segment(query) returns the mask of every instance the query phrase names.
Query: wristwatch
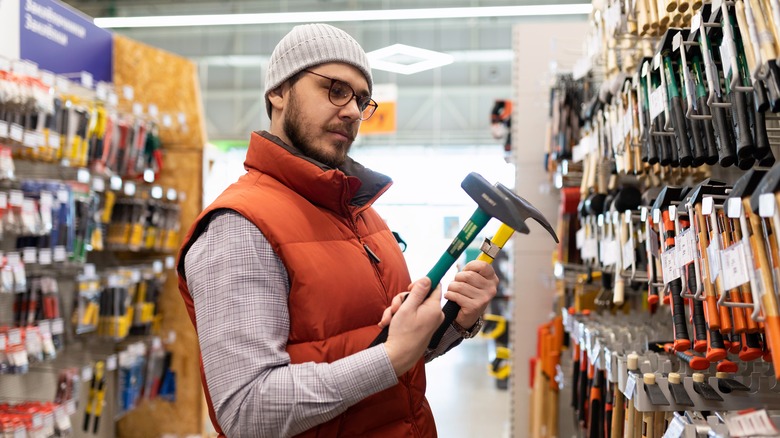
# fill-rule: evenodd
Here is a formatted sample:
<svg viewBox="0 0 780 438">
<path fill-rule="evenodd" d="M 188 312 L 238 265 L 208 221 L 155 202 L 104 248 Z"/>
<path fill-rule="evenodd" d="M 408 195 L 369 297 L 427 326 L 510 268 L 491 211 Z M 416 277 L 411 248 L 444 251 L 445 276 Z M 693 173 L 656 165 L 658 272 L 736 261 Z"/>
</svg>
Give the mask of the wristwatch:
<svg viewBox="0 0 780 438">
<path fill-rule="evenodd" d="M 462 337 L 465 339 L 469 339 L 475 337 L 480 331 L 484 324 L 484 319 L 480 316 L 474 325 L 467 329 L 460 326 L 457 322 L 453 320 L 452 325 L 460 335 Z"/>
</svg>

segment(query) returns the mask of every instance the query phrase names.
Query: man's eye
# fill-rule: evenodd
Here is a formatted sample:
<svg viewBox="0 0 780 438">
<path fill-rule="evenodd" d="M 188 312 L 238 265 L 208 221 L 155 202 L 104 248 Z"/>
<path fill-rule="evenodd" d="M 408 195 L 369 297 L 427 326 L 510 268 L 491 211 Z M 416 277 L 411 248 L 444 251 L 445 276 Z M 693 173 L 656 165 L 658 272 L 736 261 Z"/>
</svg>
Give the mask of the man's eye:
<svg viewBox="0 0 780 438">
<path fill-rule="evenodd" d="M 335 95 L 342 97 L 351 97 L 352 93 L 351 88 L 347 84 L 339 82 L 335 82 L 331 88 L 331 92 Z"/>
</svg>

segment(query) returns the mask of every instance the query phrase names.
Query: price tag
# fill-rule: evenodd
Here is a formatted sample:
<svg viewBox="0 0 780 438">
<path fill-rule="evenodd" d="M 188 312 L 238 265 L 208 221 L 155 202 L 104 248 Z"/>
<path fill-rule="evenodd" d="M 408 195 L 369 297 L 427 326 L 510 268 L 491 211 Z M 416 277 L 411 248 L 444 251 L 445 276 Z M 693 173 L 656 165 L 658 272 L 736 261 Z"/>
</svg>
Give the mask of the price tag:
<svg viewBox="0 0 780 438">
<path fill-rule="evenodd" d="M 731 45 L 727 38 L 725 34 L 724 35 L 723 40 L 719 48 L 724 69 L 724 77 L 730 79 L 732 72 L 732 61 L 733 55 L 731 49 Z"/>
<path fill-rule="evenodd" d="M 117 368 L 117 356 L 115 354 L 108 356 L 106 359 L 106 371 L 115 371 Z"/>
<path fill-rule="evenodd" d="M 110 179 L 110 187 L 112 191 L 118 191 L 122 189 L 123 183 L 121 177 L 116 176 L 112 176 Z"/>
<path fill-rule="evenodd" d="M 16 329 L 12 329 L 8 331 L 8 345 L 9 347 L 13 347 L 21 344 L 22 343 L 22 339 L 21 330 L 17 328 Z"/>
<path fill-rule="evenodd" d="M 81 377 L 83 381 L 88 381 L 92 379 L 93 375 L 93 370 L 92 366 L 87 366 L 83 367 L 81 373 Z"/>
<path fill-rule="evenodd" d="M 729 432 L 731 436 L 777 436 L 780 432 L 775 426 L 765 409 L 753 411 L 744 412 L 728 416 L 724 419 Z"/>
<path fill-rule="evenodd" d="M 148 113 L 151 117 L 156 118 L 159 114 L 158 107 L 154 104 L 149 104 L 148 109 Z"/>
<path fill-rule="evenodd" d="M 108 104 L 112 107 L 116 107 L 118 104 L 118 96 L 117 94 L 113 92 L 109 92 L 108 95 L 108 100 L 107 98 Z"/>
<path fill-rule="evenodd" d="M 175 266 L 175 257 L 171 256 L 167 256 L 165 259 L 165 266 L 167 270 L 170 270 L 174 268 Z"/>
<path fill-rule="evenodd" d="M 714 207 L 714 202 L 713 198 L 708 196 L 709 197 L 706 197 L 702 198 L 702 214 L 704 215 L 708 215 L 712 214 Z"/>
<path fill-rule="evenodd" d="M 716 244 L 712 243 L 707 247 L 709 265 L 710 269 L 710 283 L 714 284 L 719 274 L 721 265 L 720 258 L 720 252 Z"/>
<path fill-rule="evenodd" d="M 72 399 L 69 399 L 65 404 L 66 413 L 70 416 L 74 415 L 76 412 L 76 401 Z"/>
<path fill-rule="evenodd" d="M 9 130 L 9 138 L 13 141 L 20 143 L 23 141 L 24 133 L 24 129 L 22 125 L 15 123 L 11 123 Z"/>
<path fill-rule="evenodd" d="M 67 256 L 66 249 L 64 246 L 60 245 L 59 246 L 55 246 L 53 254 L 53 258 L 54 262 L 63 262 L 65 261 Z"/>
<path fill-rule="evenodd" d="M 171 188 L 172 189 L 168 189 L 166 196 L 169 201 L 176 201 L 178 196 L 178 194 L 176 190 Z"/>
<path fill-rule="evenodd" d="M 694 236 L 690 228 L 685 230 L 679 235 L 675 237 L 675 244 L 678 249 L 677 253 L 679 266 L 684 266 L 694 261 L 695 253 L 694 243 L 692 239 Z"/>
<path fill-rule="evenodd" d="M 602 352 L 599 339 L 596 339 L 592 347 L 591 351 L 589 355 L 589 359 L 592 364 L 597 364 Z"/>
<path fill-rule="evenodd" d="M 6 254 L 6 259 L 7 265 L 12 266 L 10 267 L 15 267 L 20 264 L 21 260 L 20 258 L 20 254 L 17 252 L 10 252 Z"/>
<path fill-rule="evenodd" d="M 585 242 L 581 251 L 581 254 L 584 259 L 592 260 L 597 258 L 599 249 L 597 240 L 593 238 L 588 238 Z"/>
<path fill-rule="evenodd" d="M 0 138 L 8 138 L 9 136 L 9 127 L 8 122 L 1 120 L 0 121 Z"/>
<path fill-rule="evenodd" d="M 774 216 L 776 205 L 775 197 L 774 193 L 764 193 L 759 196 L 759 216 L 763 218 L 769 218 Z"/>
<path fill-rule="evenodd" d="M 680 270 L 676 262 L 677 247 L 666 250 L 661 256 L 662 266 L 664 284 L 667 284 L 676 279 L 681 277 Z"/>
<path fill-rule="evenodd" d="M 7 348 L 6 343 L 7 345 L 7 338 L 5 334 L 0 334 L 0 352 L 5 352 L 5 351 Z"/>
<path fill-rule="evenodd" d="M 86 169 L 82 168 L 77 170 L 77 181 L 80 183 L 84 184 L 88 184 L 90 180 L 91 176 L 90 172 Z"/>
<path fill-rule="evenodd" d="M 169 114 L 164 114 L 162 117 L 162 122 L 163 126 L 168 128 L 172 126 L 173 123 L 172 118 Z"/>
<path fill-rule="evenodd" d="M 22 191 L 16 190 L 11 190 L 9 193 L 9 205 L 12 207 L 22 207 L 24 203 L 24 196 Z"/>
<path fill-rule="evenodd" d="M 50 265 L 52 262 L 52 250 L 49 248 L 41 248 L 38 253 L 38 263 L 41 265 Z"/>
<path fill-rule="evenodd" d="M 64 323 L 62 319 L 61 318 L 57 318 L 52 320 L 51 321 L 51 331 L 52 335 L 60 335 L 64 333 Z"/>
<path fill-rule="evenodd" d="M 96 89 L 96 96 L 99 101 L 106 102 L 108 98 L 108 91 L 107 84 L 103 82 L 98 82 Z"/>
<path fill-rule="evenodd" d="M 93 190 L 99 193 L 101 193 L 105 191 L 105 181 L 103 178 L 97 177 L 95 178 L 94 178 L 92 182 L 92 186 Z"/>
<path fill-rule="evenodd" d="M 52 131 L 49 131 L 48 138 L 48 146 L 52 148 L 59 149 L 61 145 L 61 139 L 60 134 Z"/>
<path fill-rule="evenodd" d="M 691 33 L 695 32 L 700 28 L 702 19 L 701 17 L 701 13 L 698 12 L 692 17 L 691 22 L 691 27 L 690 31 Z"/>
<path fill-rule="evenodd" d="M 125 100 L 133 100 L 134 96 L 134 89 L 132 86 L 126 85 L 123 88 L 123 95 Z"/>
<path fill-rule="evenodd" d="M 651 122 L 653 120 L 664 111 L 664 106 L 665 94 L 663 89 L 659 87 L 650 94 L 649 102 Z"/>
<path fill-rule="evenodd" d="M 622 249 L 622 264 L 623 268 L 629 268 L 634 264 L 635 260 L 635 247 L 633 237 L 630 237 L 628 241 L 624 245 Z"/>
<path fill-rule="evenodd" d="M 748 282 L 749 280 L 749 273 L 746 266 L 744 253 L 743 242 L 739 242 L 721 251 L 721 267 L 723 274 L 723 286 L 724 290 L 730 290 Z"/>
<path fill-rule="evenodd" d="M 136 192 L 136 187 L 134 183 L 130 182 L 126 182 L 124 185 L 124 194 L 128 196 L 134 196 Z"/>
<path fill-rule="evenodd" d="M 614 239 L 610 239 L 602 243 L 601 248 L 600 260 L 604 266 L 611 266 L 616 264 L 620 255 L 621 249 L 618 242 Z"/>
<path fill-rule="evenodd" d="M 586 146 L 581 143 L 580 143 L 572 148 L 572 162 L 577 163 L 581 162 L 587 154 Z"/>
<path fill-rule="evenodd" d="M 8 194 L 5 192 L 0 192 L 0 209 L 4 210 L 8 208 Z"/>
<path fill-rule="evenodd" d="M 139 116 L 143 115 L 143 106 L 141 105 L 142 104 L 137 102 L 133 104 L 132 109 L 133 114 L 138 117 Z"/>
<path fill-rule="evenodd" d="M 575 237 L 576 245 L 577 250 L 578 249 L 582 249 L 585 242 L 586 236 L 586 232 L 584 228 L 581 228 L 576 231 Z"/>
<path fill-rule="evenodd" d="M 85 87 L 91 89 L 93 88 L 94 79 L 92 74 L 86 71 L 82 71 L 80 77 L 81 84 Z"/>
<path fill-rule="evenodd" d="M 25 264 L 33 264 L 37 263 L 37 248 L 33 247 L 27 247 L 22 250 L 22 258 Z"/>
<path fill-rule="evenodd" d="M 37 324 L 40 332 L 42 336 L 51 336 L 51 321 L 47 320 L 40 320 Z"/>
<path fill-rule="evenodd" d="M 630 373 L 627 378 L 626 384 L 624 388 L 624 395 L 629 401 L 633 398 L 635 387 L 636 389 L 636 378 L 634 373 Z"/>
</svg>

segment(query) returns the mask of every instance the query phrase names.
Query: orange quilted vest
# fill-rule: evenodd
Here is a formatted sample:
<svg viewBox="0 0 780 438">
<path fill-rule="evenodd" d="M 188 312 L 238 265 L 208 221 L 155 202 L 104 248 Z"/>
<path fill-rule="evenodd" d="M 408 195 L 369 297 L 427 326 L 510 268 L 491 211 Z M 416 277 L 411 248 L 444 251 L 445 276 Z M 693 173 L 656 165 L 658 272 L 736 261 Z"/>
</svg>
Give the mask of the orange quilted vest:
<svg viewBox="0 0 780 438">
<path fill-rule="evenodd" d="M 406 289 L 410 280 L 404 259 L 393 235 L 371 205 L 391 184 L 390 180 L 351 162 L 349 173 L 370 175 L 371 187 L 364 187 L 359 177 L 346 175 L 340 170 L 325 170 L 283 146 L 280 140 L 266 133 L 253 133 L 244 166 L 247 172 L 202 212 L 189 231 L 179 256 L 179 288 L 191 319 L 197 330 L 194 307 L 184 275 L 184 259 L 189 248 L 205 228 L 212 213 L 221 209 L 235 210 L 258 226 L 286 267 L 290 279 L 289 307 L 291 327 L 287 347 L 292 363 L 315 362 L 332 362 L 365 349 L 379 332 L 377 322 L 395 294 Z M 399 384 L 362 400 L 337 417 L 299 435 L 307 437 L 435 437 L 436 432 L 431 410 L 424 396 L 425 386 L 424 361 L 420 360 L 417 365 L 399 379 Z M 201 361 L 201 376 L 212 422 L 217 431 L 223 436 L 215 415 Z M 381 262 L 376 263 L 367 253 L 367 246 Z"/>
</svg>

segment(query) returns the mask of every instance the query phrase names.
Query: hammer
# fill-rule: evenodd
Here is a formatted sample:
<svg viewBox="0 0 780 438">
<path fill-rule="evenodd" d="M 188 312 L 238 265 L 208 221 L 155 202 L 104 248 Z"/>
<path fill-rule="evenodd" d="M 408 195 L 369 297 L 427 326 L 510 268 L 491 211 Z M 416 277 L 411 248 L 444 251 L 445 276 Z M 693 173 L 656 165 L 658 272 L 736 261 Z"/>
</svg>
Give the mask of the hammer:
<svg viewBox="0 0 780 438">
<path fill-rule="evenodd" d="M 525 224 L 525 219 L 532 218 L 541 224 L 553 237 L 557 244 L 558 239 L 551 225 L 535 207 L 500 184 L 493 186 L 479 174 L 472 172 L 462 181 L 461 186 L 468 195 L 477 202 L 478 207 L 427 275 L 431 282 L 431 288 L 428 292 L 427 297 L 433 292 L 445 274 L 489 221 L 493 217 L 500 220 L 506 227 L 527 235 L 531 230 Z M 455 319 L 460 309 L 458 304 L 448 300 L 442 309 L 445 315 L 444 321 L 434 334 L 429 344 L 431 348 L 436 346 L 447 329 Z M 371 343 L 370 347 L 380 344 L 386 341 L 389 330 L 388 324 Z M 512 233 L 502 232 L 507 240 Z"/>
</svg>

